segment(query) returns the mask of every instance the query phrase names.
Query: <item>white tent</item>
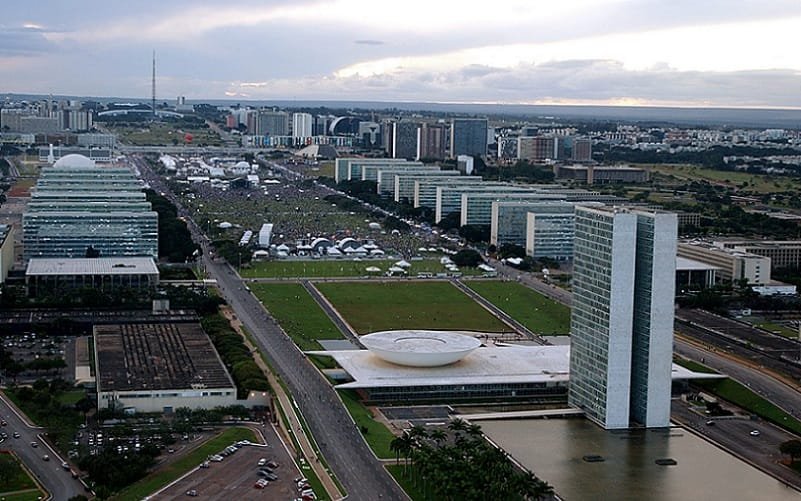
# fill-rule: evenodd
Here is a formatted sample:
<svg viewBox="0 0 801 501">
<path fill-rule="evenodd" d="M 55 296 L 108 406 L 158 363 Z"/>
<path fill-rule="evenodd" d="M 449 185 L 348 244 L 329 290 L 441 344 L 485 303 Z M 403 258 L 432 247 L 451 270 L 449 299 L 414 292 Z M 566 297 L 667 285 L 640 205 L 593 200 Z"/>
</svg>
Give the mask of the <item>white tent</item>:
<svg viewBox="0 0 801 501">
<path fill-rule="evenodd" d="M 379 273 L 381 272 L 381 268 L 374 266 L 370 266 L 365 268 L 365 271 L 369 273 Z"/>
<path fill-rule="evenodd" d="M 407 268 L 411 267 L 411 264 L 408 262 L 404 260 L 401 260 L 393 264 L 396 267 L 403 268 Z"/>
<path fill-rule="evenodd" d="M 388 268 L 388 271 L 393 274 L 398 273 L 398 274 L 402 274 L 407 273 L 405 272 L 407 271 L 402 268 L 395 266 Z"/>
</svg>

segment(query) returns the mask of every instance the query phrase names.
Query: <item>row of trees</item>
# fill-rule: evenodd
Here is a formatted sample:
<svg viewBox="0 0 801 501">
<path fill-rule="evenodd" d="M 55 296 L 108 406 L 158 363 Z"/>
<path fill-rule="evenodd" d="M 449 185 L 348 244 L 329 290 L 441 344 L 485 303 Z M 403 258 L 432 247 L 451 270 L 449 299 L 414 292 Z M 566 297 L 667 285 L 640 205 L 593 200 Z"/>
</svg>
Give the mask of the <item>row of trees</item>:
<svg viewBox="0 0 801 501">
<path fill-rule="evenodd" d="M 193 255 L 198 249 L 197 245 L 192 241 L 191 234 L 184 221 L 178 218 L 177 209 L 169 200 L 152 190 L 145 190 L 146 196 L 153 209 L 158 213 L 159 243 L 159 257 L 165 257 L 171 262 L 185 262 L 193 257 Z"/>
<path fill-rule="evenodd" d="M 447 431 L 438 428 L 430 432 L 419 426 L 414 426 L 392 441 L 390 447 L 396 454 L 396 463 L 400 465 L 400 456 L 404 457 L 404 473 L 424 492 L 427 499 L 482 501 L 486 499 L 521 500 L 535 500 L 547 498 L 553 494 L 553 488 L 529 471 L 522 471 L 514 465 L 507 454 L 500 449 L 492 446 L 483 438 L 480 426 L 457 419 L 449 423 Z"/>
<path fill-rule="evenodd" d="M 237 398 L 242 399 L 246 398 L 251 390 L 265 391 L 271 389 L 265 376 L 254 360 L 250 351 L 244 343 L 241 336 L 232 329 L 227 319 L 222 314 L 217 313 L 204 316 L 201 321 L 204 330 L 210 337 L 214 345 L 232 376 L 237 387 Z"/>
<path fill-rule="evenodd" d="M 10 387 L 7 391 L 24 412 L 38 424 L 46 428 L 50 440 L 56 443 L 61 450 L 67 450 L 75 431 L 85 419 L 85 414 L 94 408 L 94 404 L 90 399 L 85 397 L 79 400 L 74 404 L 64 404 L 59 398 L 72 387 L 63 380 L 58 378 L 50 381 L 40 379 L 34 382 L 32 386 Z"/>
</svg>

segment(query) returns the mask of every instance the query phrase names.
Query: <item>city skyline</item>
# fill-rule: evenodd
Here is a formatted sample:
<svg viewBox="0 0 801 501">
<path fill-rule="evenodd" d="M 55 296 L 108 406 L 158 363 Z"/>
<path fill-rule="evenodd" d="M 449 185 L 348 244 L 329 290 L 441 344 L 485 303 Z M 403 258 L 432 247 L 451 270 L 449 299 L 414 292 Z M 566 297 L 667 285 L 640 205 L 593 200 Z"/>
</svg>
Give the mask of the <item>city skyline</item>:
<svg viewBox="0 0 801 501">
<path fill-rule="evenodd" d="M 244 0 L 220 7 L 211 2 L 138 2 L 134 5 L 89 1 L 66 5 L 55 2 L 8 6 L 0 36 L 0 74 L 5 85 L 0 92 L 149 97 L 151 50 L 158 51 L 158 100 L 171 100 L 180 94 L 192 99 L 351 99 L 437 102 L 801 108 L 801 56 L 790 50 L 801 15 L 801 5 L 788 1 L 721 3 L 716 1 L 690 7 L 687 2 L 605 0 L 599 3 L 577 0 L 548 5 L 512 0 L 501 1 L 489 9 L 477 2 L 407 2 L 401 10 L 376 1 L 342 0 L 323 2 L 253 2 Z"/>
</svg>

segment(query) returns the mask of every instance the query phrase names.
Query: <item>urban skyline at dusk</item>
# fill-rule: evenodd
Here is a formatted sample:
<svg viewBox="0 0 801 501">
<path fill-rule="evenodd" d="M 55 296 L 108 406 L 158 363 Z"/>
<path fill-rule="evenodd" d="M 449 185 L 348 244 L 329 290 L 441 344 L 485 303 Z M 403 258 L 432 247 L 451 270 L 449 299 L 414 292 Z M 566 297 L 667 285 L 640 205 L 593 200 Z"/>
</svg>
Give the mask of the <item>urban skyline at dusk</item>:
<svg viewBox="0 0 801 501">
<path fill-rule="evenodd" d="M 801 108 L 801 56 L 791 49 L 801 13 L 801 5 L 790 1 L 706 3 L 606 0 L 599 2 L 576 0 L 547 5 L 510 0 L 487 4 L 475 2 L 407 2 L 397 9 L 380 2 L 342 0 L 325 2 L 232 2 L 220 7 L 213 2 L 138 2 L 133 5 L 89 1 L 66 5 L 55 2 L 7 6 L 0 36 L 0 59 L 4 92 L 132 97 L 149 96 L 151 51 L 157 50 L 159 95 L 166 99 L 182 94 L 191 99 L 262 99 L 412 101 L 527 104 L 571 104 Z"/>
</svg>

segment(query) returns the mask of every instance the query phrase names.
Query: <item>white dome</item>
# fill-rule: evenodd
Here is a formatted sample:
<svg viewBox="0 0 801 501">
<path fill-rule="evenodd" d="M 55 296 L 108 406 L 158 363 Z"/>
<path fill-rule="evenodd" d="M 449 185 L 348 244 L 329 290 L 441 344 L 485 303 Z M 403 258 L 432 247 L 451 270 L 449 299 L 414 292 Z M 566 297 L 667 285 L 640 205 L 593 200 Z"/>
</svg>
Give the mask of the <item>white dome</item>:
<svg viewBox="0 0 801 501">
<path fill-rule="evenodd" d="M 53 164 L 54 167 L 95 167 L 95 162 L 89 158 L 83 155 L 77 154 L 69 154 L 62 157 Z"/>
<path fill-rule="evenodd" d="M 250 165 L 248 162 L 244 161 L 241 161 L 235 164 L 235 168 L 250 169 Z"/>
<path fill-rule="evenodd" d="M 462 359 L 481 345 L 480 341 L 474 337 L 456 332 L 421 330 L 396 330 L 394 331 L 382 331 L 362 336 L 358 339 L 369 351 L 384 360 L 399 365 L 417 367 L 433 367 L 446 365 L 454 363 Z"/>
</svg>

